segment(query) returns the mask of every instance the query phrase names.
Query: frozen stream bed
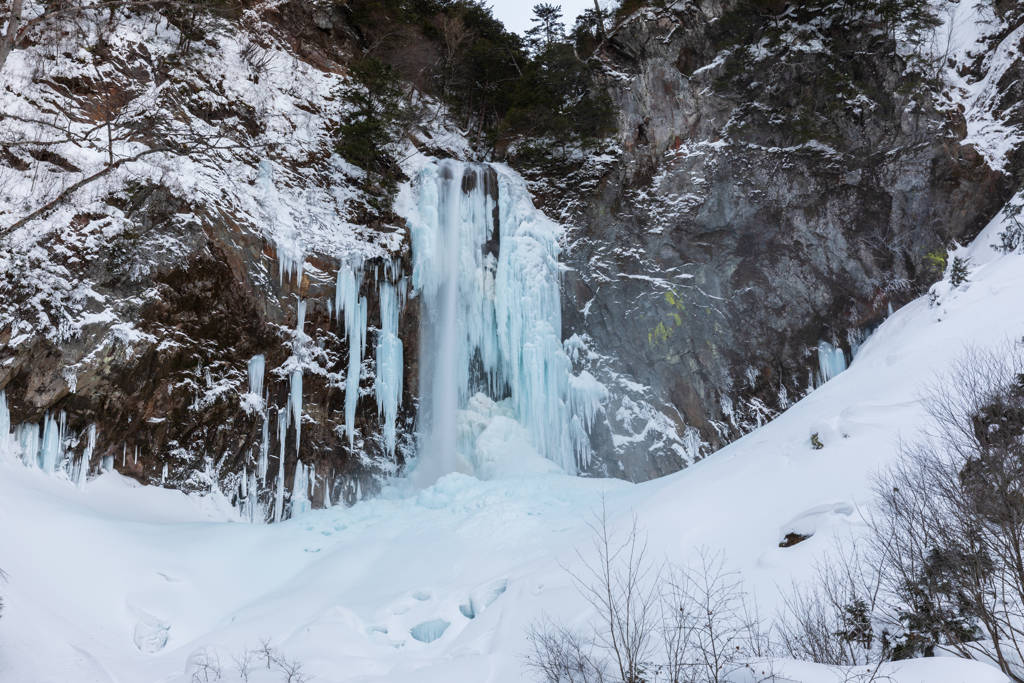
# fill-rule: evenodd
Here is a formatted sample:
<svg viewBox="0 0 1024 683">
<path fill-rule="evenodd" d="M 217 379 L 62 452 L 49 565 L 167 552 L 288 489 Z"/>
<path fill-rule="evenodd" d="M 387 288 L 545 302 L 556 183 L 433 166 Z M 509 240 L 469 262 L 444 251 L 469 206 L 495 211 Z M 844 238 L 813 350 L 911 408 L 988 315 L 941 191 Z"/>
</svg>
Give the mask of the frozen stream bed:
<svg viewBox="0 0 1024 683">
<path fill-rule="evenodd" d="M 894 455 L 897 436 L 912 434 L 922 422 L 918 398 L 922 385 L 951 364 L 967 343 L 988 346 L 1024 337 L 1024 255 L 1000 256 L 988 247 L 1000 226 L 994 223 L 963 256 L 971 256 L 971 283 L 951 292 L 948 281 L 936 285 L 937 305 L 923 298 L 896 312 L 863 344 L 853 364 L 773 422 L 685 471 L 642 485 L 509 468 L 517 477 L 484 481 L 454 473 L 421 491 L 399 482 L 377 499 L 305 514 L 280 524 L 257 525 L 235 522 L 235 511 L 216 497 L 189 497 L 176 491 L 140 486 L 113 473 L 91 480 L 84 491 L 0 453 L 0 566 L 8 573 L 0 629 L 0 682 L 189 682 L 201 653 L 220 656 L 223 680 L 240 681 L 230 659 L 265 637 L 318 681 L 516 682 L 533 680 L 519 657 L 527 650 L 524 627 L 545 613 L 581 623 L 593 617 L 566 572 L 589 554 L 589 518 L 605 493 L 613 521 L 624 522 L 635 512 L 656 557 L 684 563 L 701 546 L 724 552 L 770 615 L 778 599 L 777 587 L 809 576 L 814 559 L 831 547 L 837 534 L 859 533 L 871 472 Z M 947 660 L 915 660 L 892 668 L 893 680 L 903 683 L 1004 681 L 1002 675 L 987 665 Z M 786 679 L 813 683 L 836 680 L 833 673 L 810 664 L 790 663 Z M 779 541 L 791 530 L 814 536 L 796 547 L 780 548 Z M 248 679 L 256 682 L 282 680 L 279 673 L 260 669 Z M 818 433 L 825 448 L 813 450 L 810 434 Z"/>
</svg>

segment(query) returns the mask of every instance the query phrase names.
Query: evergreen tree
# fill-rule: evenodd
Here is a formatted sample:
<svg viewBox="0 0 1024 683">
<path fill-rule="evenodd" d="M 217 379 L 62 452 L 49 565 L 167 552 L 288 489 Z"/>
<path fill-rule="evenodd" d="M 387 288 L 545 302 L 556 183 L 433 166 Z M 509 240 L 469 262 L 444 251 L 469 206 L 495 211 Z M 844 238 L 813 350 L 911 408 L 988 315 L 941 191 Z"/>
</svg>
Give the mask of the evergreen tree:
<svg viewBox="0 0 1024 683">
<path fill-rule="evenodd" d="M 372 57 L 364 57 L 350 64 L 354 82 L 340 91 L 340 98 L 350 107 L 334 132 L 336 152 L 349 162 L 367 171 L 367 191 L 377 198 L 376 209 L 390 209 L 397 183 L 398 168 L 394 158 L 395 146 L 400 138 L 407 113 L 396 71 L 392 66 Z"/>
<path fill-rule="evenodd" d="M 967 260 L 957 256 L 952 261 L 950 279 L 952 287 L 958 287 L 963 284 L 969 282 L 968 275 Z"/>
<path fill-rule="evenodd" d="M 540 3 L 533 7 L 534 16 L 531 20 L 535 25 L 526 32 L 527 42 L 532 52 L 536 54 L 548 49 L 552 44 L 565 41 L 565 27 L 561 20 L 562 12 L 560 7 L 549 3 Z"/>
</svg>

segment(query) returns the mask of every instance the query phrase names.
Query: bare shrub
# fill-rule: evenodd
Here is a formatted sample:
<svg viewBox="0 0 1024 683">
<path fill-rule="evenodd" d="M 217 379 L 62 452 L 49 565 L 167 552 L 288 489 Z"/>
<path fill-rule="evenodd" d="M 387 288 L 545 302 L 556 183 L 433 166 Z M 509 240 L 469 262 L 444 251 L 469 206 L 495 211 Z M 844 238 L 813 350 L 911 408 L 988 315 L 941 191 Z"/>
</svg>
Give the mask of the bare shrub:
<svg viewBox="0 0 1024 683">
<path fill-rule="evenodd" d="M 623 683 L 639 683 L 645 680 L 654 646 L 652 638 L 657 628 L 659 577 L 648 556 L 646 538 L 639 528 L 635 516 L 629 529 L 623 533 L 617 533 L 610 525 L 606 504 L 602 498 L 600 511 L 589 525 L 595 534 L 592 546 L 597 560 L 589 560 L 577 551 L 584 569 L 570 573 L 578 590 L 597 612 L 600 623 L 595 633 L 596 645 L 608 654 Z"/>
<path fill-rule="evenodd" d="M 196 667 L 191 676 L 191 683 L 207 683 L 221 680 L 222 674 L 221 662 L 217 650 L 212 648 L 201 648 L 192 658 L 192 665 Z"/>
<path fill-rule="evenodd" d="M 256 650 L 251 650 L 246 646 L 240 655 L 236 656 L 231 656 L 239 675 L 246 683 L 249 679 L 249 675 L 254 671 L 256 659 L 260 656 L 260 652 Z"/>
<path fill-rule="evenodd" d="M 267 49 L 261 45 L 255 40 L 248 36 L 242 35 L 239 40 L 240 42 L 240 57 L 249 68 L 251 73 L 258 78 L 272 65 L 277 56 L 273 50 Z"/>
<path fill-rule="evenodd" d="M 267 670 L 271 669 L 273 662 L 279 657 L 279 651 L 271 645 L 272 640 L 270 638 L 262 637 L 259 640 L 259 646 L 255 651 L 257 657 L 265 660 Z"/>
<path fill-rule="evenodd" d="M 876 557 L 869 557 L 856 542 L 843 546 L 837 540 L 835 552 L 815 564 L 815 579 L 809 583 L 793 582 L 789 592 L 782 593 L 782 606 L 775 622 L 775 634 L 782 652 L 791 658 L 839 667 L 875 665 L 887 659 L 888 655 L 876 616 L 881 606 L 881 574 Z"/>
<path fill-rule="evenodd" d="M 545 617 L 529 626 L 527 632 L 527 637 L 531 650 L 525 657 L 525 665 L 547 683 L 602 683 L 611 677 L 607 674 L 608 663 L 600 651 L 596 648 L 592 637 L 565 625 Z"/>
<path fill-rule="evenodd" d="M 723 683 L 743 669 L 747 680 L 768 681 L 775 676 L 768 632 L 738 574 L 726 570 L 725 554 L 699 550 L 699 562 L 694 566 L 660 568 L 649 558 L 645 536 L 634 517 L 628 529 L 617 531 L 611 528 L 604 500 L 590 528 L 594 529 L 594 560 L 579 554 L 583 569 L 571 573 L 577 588 L 599 616 L 583 631 L 545 617 L 531 625 L 526 633 L 531 649 L 525 663 L 547 683 L 643 683 L 656 680 L 671 683 Z"/>
<path fill-rule="evenodd" d="M 668 680 L 674 683 L 724 683 L 741 669 L 750 669 L 756 680 L 769 680 L 773 675 L 769 634 L 757 609 L 756 601 L 746 592 L 743 581 L 737 572 L 726 570 L 726 559 L 724 553 L 701 548 L 698 552 L 699 561 L 693 565 L 670 568 L 666 582 L 665 601 L 673 616 L 667 625 L 663 624 L 662 633 L 668 627 L 676 629 L 674 639 L 664 638 L 666 648 L 674 656 L 666 658 L 671 674 Z"/>
<path fill-rule="evenodd" d="M 878 616 L 889 620 L 889 645 L 894 659 L 932 655 L 941 649 L 965 658 L 994 662 L 1012 681 L 1024 681 L 1024 514 L 1024 348 L 1017 342 L 986 351 L 967 349 L 950 372 L 930 387 L 923 399 L 930 425 L 918 440 L 901 444 L 898 461 L 878 475 L 873 486 L 879 502 L 879 512 L 870 520 L 872 551 L 878 559 L 887 607 Z"/>
<path fill-rule="evenodd" d="M 284 683 L 306 683 L 313 678 L 303 672 L 303 663 L 295 659 L 289 659 L 281 653 L 275 658 L 274 662 L 278 669 L 282 674 Z"/>
</svg>

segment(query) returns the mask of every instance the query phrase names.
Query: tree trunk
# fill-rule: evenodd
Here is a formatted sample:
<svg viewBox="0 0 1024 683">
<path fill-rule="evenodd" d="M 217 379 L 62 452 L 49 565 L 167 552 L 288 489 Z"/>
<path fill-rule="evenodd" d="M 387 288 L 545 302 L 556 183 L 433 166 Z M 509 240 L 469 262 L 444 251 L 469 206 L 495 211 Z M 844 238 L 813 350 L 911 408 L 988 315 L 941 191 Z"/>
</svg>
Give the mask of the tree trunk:
<svg viewBox="0 0 1024 683">
<path fill-rule="evenodd" d="M 23 9 L 23 0 L 13 0 L 10 17 L 6 31 L 4 35 L 0 37 L 0 70 L 1 72 L 9 55 L 15 46 L 19 39 L 18 32 L 21 25 L 21 21 Z"/>
</svg>

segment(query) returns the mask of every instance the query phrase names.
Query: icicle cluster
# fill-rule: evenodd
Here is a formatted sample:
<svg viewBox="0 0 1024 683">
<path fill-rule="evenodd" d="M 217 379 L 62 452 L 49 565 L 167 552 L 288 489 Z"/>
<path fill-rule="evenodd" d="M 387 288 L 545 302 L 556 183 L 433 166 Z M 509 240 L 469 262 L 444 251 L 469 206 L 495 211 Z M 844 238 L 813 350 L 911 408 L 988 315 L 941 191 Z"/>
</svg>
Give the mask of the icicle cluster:
<svg viewBox="0 0 1024 683">
<path fill-rule="evenodd" d="M 337 319 L 341 321 L 343 315 L 345 335 L 349 345 L 349 360 L 346 378 L 345 399 L 345 425 L 350 447 L 354 446 L 354 421 L 358 399 L 360 372 L 366 344 L 367 318 L 367 302 L 365 298 L 358 295 L 361 278 L 361 273 L 348 264 L 343 264 L 339 269 L 337 277 L 335 305 Z"/>
<path fill-rule="evenodd" d="M 95 450 L 97 435 L 97 424 L 91 424 L 88 429 L 87 434 L 87 442 L 79 466 L 77 485 L 80 490 L 84 490 L 86 484 L 92 456 Z M 166 477 L 166 464 L 164 477 Z"/>
<path fill-rule="evenodd" d="M 269 407 L 264 410 L 263 417 L 261 446 L 256 475 L 261 483 L 265 483 L 269 462 Z"/>
<path fill-rule="evenodd" d="M 279 465 L 276 481 L 274 512 L 274 522 L 280 522 L 283 516 L 284 494 L 285 460 L 285 448 L 289 411 L 279 409 L 277 414 L 279 446 L 280 450 Z"/>
<path fill-rule="evenodd" d="M 299 460 L 296 466 L 290 503 L 291 513 L 291 517 L 296 517 L 310 510 L 311 504 L 307 494 L 309 485 L 310 475 L 310 468 L 308 468 Z"/>
<path fill-rule="evenodd" d="M 819 364 L 819 386 L 833 378 L 842 372 L 847 368 L 847 364 L 845 354 L 843 350 L 834 346 L 826 341 L 820 341 L 817 348 Z"/>
<path fill-rule="evenodd" d="M 282 210 L 282 205 L 273 178 L 273 164 L 265 159 L 260 162 L 256 183 L 256 187 L 259 193 L 259 200 L 265 220 L 271 224 L 279 266 L 279 282 L 283 285 L 285 278 L 293 279 L 298 283 L 302 279 L 305 256 L 298 228 L 292 222 L 288 212 Z"/>
<path fill-rule="evenodd" d="M 588 430 L 608 391 L 590 375 L 572 376 L 572 365 L 561 343 L 560 267 L 558 263 L 560 228 L 534 208 L 523 181 L 504 167 L 469 165 L 452 160 L 426 167 L 418 176 L 418 214 L 410 222 L 414 261 L 412 285 L 422 302 L 420 405 L 422 423 L 429 425 L 423 444 L 430 458 L 451 458 L 456 448 L 455 413 L 482 384 L 495 396 L 510 391 L 516 418 L 528 429 L 536 449 L 571 473 L 588 464 L 590 455 Z M 469 376 L 475 362 L 482 370 L 482 378 Z M 451 471 L 451 464 L 443 462 L 439 469 Z"/>
<path fill-rule="evenodd" d="M 385 445 L 388 454 L 393 456 L 395 452 L 397 415 L 401 400 L 404 364 L 403 353 L 403 344 L 398 335 L 399 313 L 399 299 L 395 286 L 389 283 L 383 283 L 380 288 L 380 307 L 381 327 L 376 349 L 376 365 L 375 392 L 379 414 L 384 418 L 383 433 Z"/>
<path fill-rule="evenodd" d="M 10 438 L 11 430 L 9 408 L 7 402 L 5 390 L 0 390 L 0 454 L 8 452 L 10 448 Z"/>
</svg>

